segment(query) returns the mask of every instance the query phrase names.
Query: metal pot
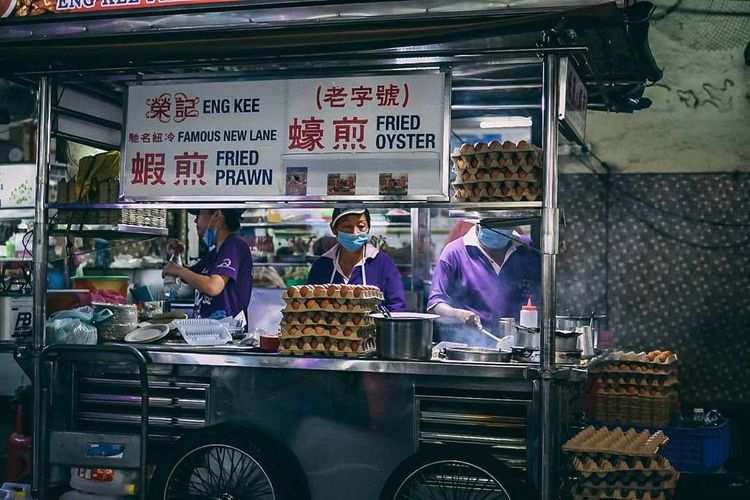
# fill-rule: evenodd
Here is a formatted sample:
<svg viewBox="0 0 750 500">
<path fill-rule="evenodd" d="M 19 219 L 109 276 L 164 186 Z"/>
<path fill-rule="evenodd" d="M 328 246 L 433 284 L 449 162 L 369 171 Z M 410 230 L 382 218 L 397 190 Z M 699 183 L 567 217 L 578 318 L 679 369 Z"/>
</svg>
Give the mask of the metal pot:
<svg viewBox="0 0 750 500">
<path fill-rule="evenodd" d="M 591 338 L 594 349 L 598 346 L 599 333 L 601 332 L 607 317 L 606 315 L 593 315 L 593 323 L 592 320 L 592 314 L 587 315 L 574 315 L 556 316 L 556 328 L 559 330 L 579 330 L 583 327 L 592 326 Z"/>
<path fill-rule="evenodd" d="M 581 331 L 567 331 L 557 330 L 555 337 L 555 347 L 556 351 L 560 352 L 561 351 L 566 352 L 575 351 L 578 349 L 577 344 L 579 335 L 581 335 Z"/>
<path fill-rule="evenodd" d="M 402 313 L 392 312 L 388 318 L 381 314 L 370 314 L 375 322 L 377 330 L 376 339 L 376 352 L 379 357 L 392 360 L 431 360 L 432 349 L 433 320 L 437 319 L 439 315 L 406 312 Z"/>
<path fill-rule="evenodd" d="M 515 347 L 528 350 L 540 350 L 540 328 L 530 328 L 517 325 L 515 328 Z"/>
<path fill-rule="evenodd" d="M 446 357 L 450 360 L 454 360 L 472 362 L 492 362 L 497 363 L 510 361 L 511 357 L 511 352 L 479 347 L 451 347 L 445 349 Z"/>
</svg>

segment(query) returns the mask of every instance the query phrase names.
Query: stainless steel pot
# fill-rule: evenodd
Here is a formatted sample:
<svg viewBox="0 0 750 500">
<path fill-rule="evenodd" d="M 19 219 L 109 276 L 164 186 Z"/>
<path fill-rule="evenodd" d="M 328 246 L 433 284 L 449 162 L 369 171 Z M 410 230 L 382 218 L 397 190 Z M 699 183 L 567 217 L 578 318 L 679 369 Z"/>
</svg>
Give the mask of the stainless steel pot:
<svg viewBox="0 0 750 500">
<path fill-rule="evenodd" d="M 376 337 L 376 352 L 379 357 L 392 360 L 431 360 L 432 352 L 433 320 L 437 319 L 439 315 L 418 313 L 405 313 L 391 312 L 390 317 L 386 317 L 382 314 L 370 314 L 375 322 L 377 330 Z"/>
<path fill-rule="evenodd" d="M 578 350 L 577 344 L 578 342 L 578 338 L 582 333 L 579 331 L 567 331 L 557 330 L 555 338 L 555 347 L 556 351 L 561 352 L 559 351 L 569 352 Z"/>
<path fill-rule="evenodd" d="M 473 362 L 492 362 L 497 363 L 510 361 L 511 357 L 511 352 L 479 347 L 453 347 L 445 349 L 445 355 L 450 360 Z"/>
<path fill-rule="evenodd" d="M 592 326 L 591 339 L 594 349 L 598 346 L 599 333 L 601 332 L 607 317 L 606 315 L 593 315 L 593 323 L 592 320 L 592 314 L 587 315 L 574 315 L 556 316 L 556 328 L 559 330 L 579 330 L 583 327 Z"/>
<path fill-rule="evenodd" d="M 540 330 L 537 328 L 529 328 L 518 326 L 516 328 L 516 341 L 514 347 L 527 350 L 540 350 Z M 555 334 L 555 349 L 558 351 L 572 351 L 577 349 L 577 339 L 581 332 L 558 330 Z"/>
</svg>

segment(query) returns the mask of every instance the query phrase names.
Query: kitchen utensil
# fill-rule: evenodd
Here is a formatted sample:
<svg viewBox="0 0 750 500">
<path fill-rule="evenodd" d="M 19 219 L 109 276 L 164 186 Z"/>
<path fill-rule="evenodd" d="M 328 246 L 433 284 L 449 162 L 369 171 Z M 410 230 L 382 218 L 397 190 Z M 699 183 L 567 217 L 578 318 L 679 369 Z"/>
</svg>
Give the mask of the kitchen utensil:
<svg viewBox="0 0 750 500">
<path fill-rule="evenodd" d="M 474 316 L 474 317 L 473 321 L 476 328 L 483 334 L 494 340 L 496 342 L 500 342 L 501 339 L 496 336 L 487 330 L 483 328 L 480 318 L 478 316 Z"/>
<path fill-rule="evenodd" d="M 527 363 L 540 363 L 540 350 L 526 349 L 517 346 L 512 348 L 512 359 L 518 362 Z M 555 364 L 579 364 L 581 357 L 581 351 L 577 350 L 572 351 L 556 351 L 555 356 Z"/>
<path fill-rule="evenodd" d="M 585 326 L 592 326 L 592 336 L 594 349 L 598 346 L 599 336 L 606 322 L 607 316 L 605 315 L 587 314 L 585 315 L 565 315 L 556 317 L 556 328 L 559 330 L 575 330 Z M 593 317 L 593 325 L 592 322 L 592 315 Z"/>
<path fill-rule="evenodd" d="M 564 351 L 574 351 L 578 350 L 577 343 L 578 345 L 578 338 L 582 333 L 579 331 L 573 331 L 557 330 L 555 333 L 555 350 L 559 352 Z"/>
<path fill-rule="evenodd" d="M 511 336 L 515 337 L 516 333 L 515 318 L 499 318 L 499 331 L 501 336 Z"/>
<path fill-rule="evenodd" d="M 222 345 L 232 341 L 232 337 L 226 327 L 221 324 L 219 320 L 207 319 L 189 319 L 185 320 L 176 320 L 173 322 L 175 326 L 180 332 L 187 343 L 191 345 L 213 346 Z"/>
<path fill-rule="evenodd" d="M 390 312 L 384 305 L 380 304 L 378 304 L 378 310 L 380 310 L 383 315 L 387 318 L 391 318 L 391 316 Z"/>
<path fill-rule="evenodd" d="M 516 339 L 515 346 L 523 349 L 536 350 L 540 349 L 540 328 L 530 328 L 516 325 L 515 329 L 516 333 L 515 338 Z"/>
<path fill-rule="evenodd" d="M 280 340 L 278 335 L 271 335 L 265 334 L 260 336 L 260 348 L 265 351 L 273 352 L 278 351 Z"/>
<path fill-rule="evenodd" d="M 142 326 L 127 334 L 124 338 L 125 342 L 144 343 L 149 343 L 158 341 L 165 337 L 169 332 L 169 326 L 162 324 L 147 324 L 146 326 Z"/>
<path fill-rule="evenodd" d="M 374 320 L 377 328 L 376 341 L 376 351 L 378 356 L 385 359 L 400 360 L 429 360 L 431 356 L 433 321 L 440 316 L 432 314 L 401 312 L 393 312 L 388 318 L 383 313 L 370 315 Z"/>
<path fill-rule="evenodd" d="M 490 362 L 494 363 L 507 362 L 511 361 L 511 352 L 507 351 L 503 351 L 480 347 L 449 347 L 444 350 L 447 359 L 451 360 L 471 362 Z"/>
<path fill-rule="evenodd" d="M 581 334 L 577 338 L 577 349 L 580 349 L 582 352 L 582 357 L 586 359 L 593 357 L 595 355 L 595 351 L 593 346 L 593 342 L 592 327 L 586 326 L 581 328 Z"/>
</svg>

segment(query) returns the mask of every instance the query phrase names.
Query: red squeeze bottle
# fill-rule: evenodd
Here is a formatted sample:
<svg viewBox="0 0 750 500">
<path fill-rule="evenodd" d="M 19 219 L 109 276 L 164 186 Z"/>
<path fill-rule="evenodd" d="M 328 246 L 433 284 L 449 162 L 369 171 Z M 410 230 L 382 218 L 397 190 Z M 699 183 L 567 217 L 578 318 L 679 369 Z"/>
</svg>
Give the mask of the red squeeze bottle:
<svg viewBox="0 0 750 500">
<path fill-rule="evenodd" d="M 520 326 L 528 328 L 538 328 L 538 311 L 536 307 L 532 302 L 531 298 L 529 298 L 527 304 L 522 307 L 520 315 L 520 320 L 519 322 Z"/>
</svg>

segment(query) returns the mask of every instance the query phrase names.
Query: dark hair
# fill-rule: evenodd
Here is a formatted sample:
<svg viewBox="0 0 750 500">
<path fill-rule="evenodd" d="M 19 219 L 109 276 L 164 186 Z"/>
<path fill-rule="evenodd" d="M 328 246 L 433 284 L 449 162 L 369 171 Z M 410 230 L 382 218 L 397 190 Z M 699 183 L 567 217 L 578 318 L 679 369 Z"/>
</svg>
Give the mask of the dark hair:
<svg viewBox="0 0 750 500">
<path fill-rule="evenodd" d="M 242 213 L 238 214 L 234 211 L 230 210 L 222 210 L 222 214 L 224 215 L 224 219 L 227 226 L 230 231 L 235 232 L 239 230 L 241 226 L 241 214 Z"/>
</svg>

